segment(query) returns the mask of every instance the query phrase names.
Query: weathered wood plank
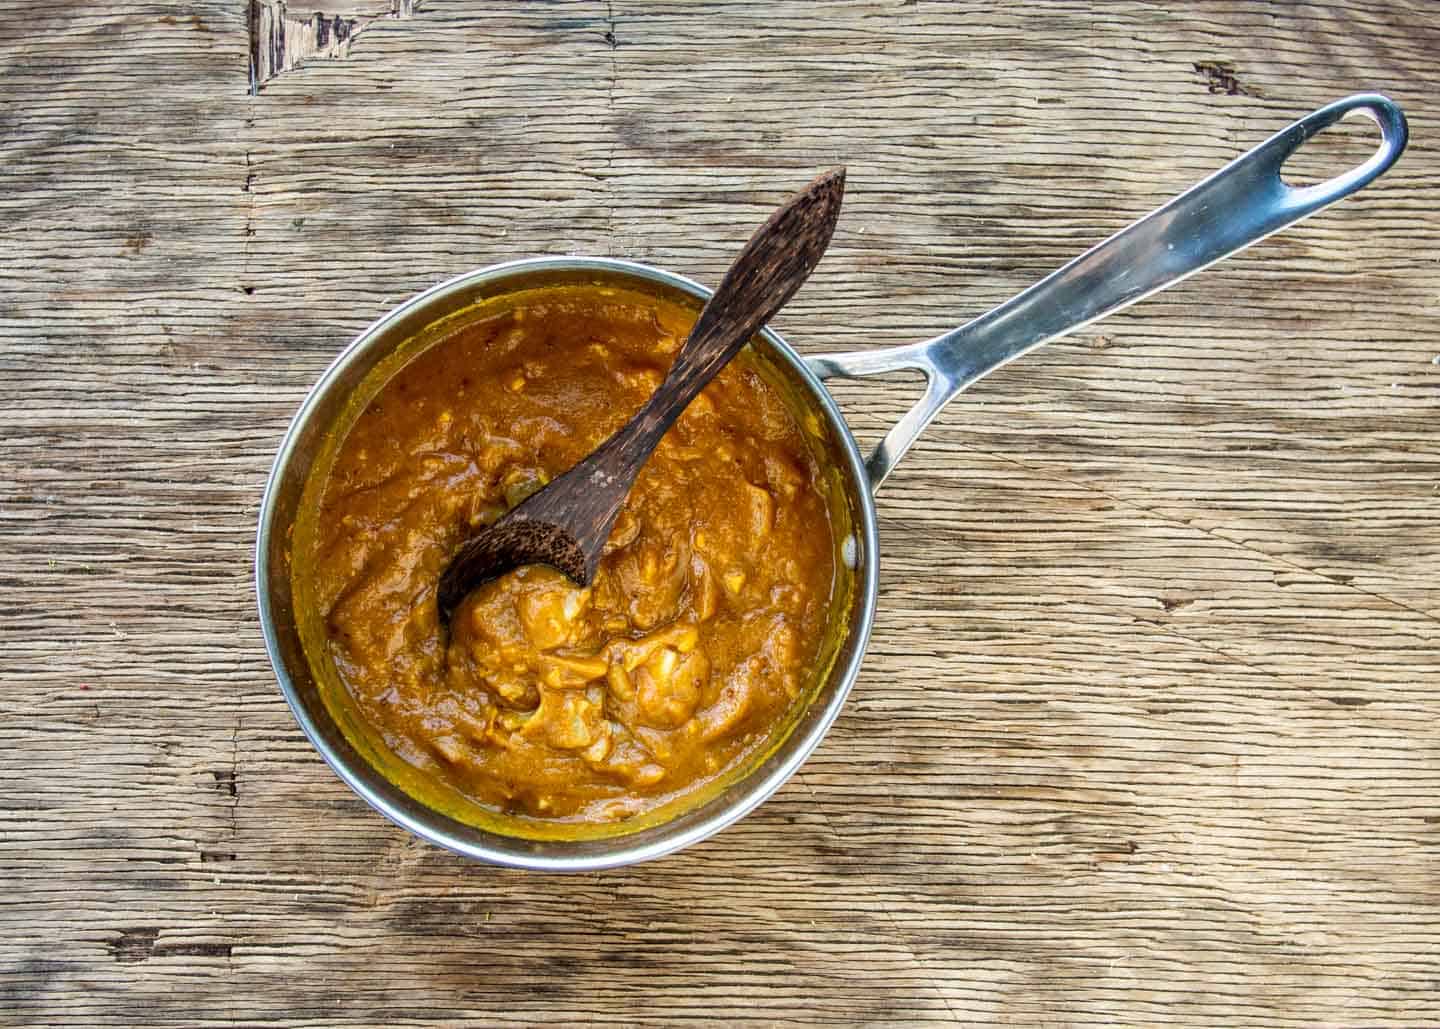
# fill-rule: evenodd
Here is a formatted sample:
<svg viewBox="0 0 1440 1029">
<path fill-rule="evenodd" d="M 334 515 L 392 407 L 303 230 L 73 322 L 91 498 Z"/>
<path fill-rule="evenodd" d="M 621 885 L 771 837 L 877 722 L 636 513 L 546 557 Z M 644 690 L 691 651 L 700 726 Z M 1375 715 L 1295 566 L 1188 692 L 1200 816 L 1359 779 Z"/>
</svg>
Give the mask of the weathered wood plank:
<svg viewBox="0 0 1440 1029">
<path fill-rule="evenodd" d="M 9 100 L 0 132 L 0 341 L 5 447 L 0 453 L 0 540 L 9 556 L 0 701 L 0 1022 L 103 1025 L 933 1024 L 1419 1025 L 1440 1023 L 1440 799 L 1440 333 L 1440 116 L 1440 30 L 1427 4 L 1108 3 L 506 4 L 432 0 L 402 19 L 373 19 L 343 54 L 278 73 L 250 96 L 248 5 L 28 7 L 0 23 Z M 829 256 L 777 325 L 807 352 L 908 342 L 943 330 L 1003 299 L 1317 104 L 1359 89 L 1388 90 L 1410 108 L 1414 143 L 1399 167 L 1365 194 L 1156 299 L 996 373 L 940 418 L 882 494 L 882 615 L 850 708 L 803 773 L 741 825 L 653 866 L 562 879 L 475 867 L 393 829 L 341 786 L 304 741 L 272 683 L 255 620 L 249 565 L 260 489 L 287 418 L 339 346 L 389 305 L 443 277 L 504 258 L 563 251 L 635 257 L 713 282 L 760 217 L 819 166 L 849 166 L 847 209 Z M 917 393 L 913 381 L 836 387 L 859 435 L 873 440 Z M 1359 129 L 1317 139 L 1302 168 L 1317 175 L 1359 153 Z M 390 6 L 322 7 L 329 18 L 372 19 Z"/>
</svg>

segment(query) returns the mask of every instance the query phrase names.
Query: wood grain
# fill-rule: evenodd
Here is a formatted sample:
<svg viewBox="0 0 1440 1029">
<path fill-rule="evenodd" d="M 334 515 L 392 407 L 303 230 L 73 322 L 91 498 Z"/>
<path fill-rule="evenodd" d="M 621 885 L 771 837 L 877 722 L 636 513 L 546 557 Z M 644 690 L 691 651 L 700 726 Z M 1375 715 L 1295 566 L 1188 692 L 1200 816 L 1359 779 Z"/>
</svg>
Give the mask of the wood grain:
<svg viewBox="0 0 1440 1029">
<path fill-rule="evenodd" d="M 0 724 L 0 1020 L 10 1024 L 265 1026 L 617 1024 L 1440 1025 L 1440 363 L 1439 23 L 1425 3 L 674 3 L 433 0 L 403 19 L 375 18 L 344 54 L 280 72 L 249 96 L 247 4 L 88 5 L 25 5 L 0 22 L 8 100 L 2 121 L 0 541 L 8 554 Z M 512 256 L 566 252 L 630 256 L 714 283 L 743 239 L 800 174 L 848 165 L 846 212 L 824 264 L 776 326 L 806 352 L 898 344 L 944 330 L 989 307 L 1319 104 L 1363 88 L 1389 92 L 1409 108 L 1414 142 L 1394 172 L 1360 196 L 1155 299 L 994 374 L 941 416 L 883 491 L 881 617 L 850 706 L 818 753 L 775 799 L 714 840 L 649 866 L 569 878 L 495 871 L 421 844 L 371 812 L 318 760 L 284 707 L 263 655 L 249 576 L 258 500 L 276 445 L 300 398 L 345 341 L 389 306 L 441 278 Z M 836 387 L 858 435 L 872 441 L 917 395 L 914 381 Z M 1312 176 L 1348 163 L 1366 137 L 1360 128 L 1322 135 L 1301 154 Z"/>
</svg>

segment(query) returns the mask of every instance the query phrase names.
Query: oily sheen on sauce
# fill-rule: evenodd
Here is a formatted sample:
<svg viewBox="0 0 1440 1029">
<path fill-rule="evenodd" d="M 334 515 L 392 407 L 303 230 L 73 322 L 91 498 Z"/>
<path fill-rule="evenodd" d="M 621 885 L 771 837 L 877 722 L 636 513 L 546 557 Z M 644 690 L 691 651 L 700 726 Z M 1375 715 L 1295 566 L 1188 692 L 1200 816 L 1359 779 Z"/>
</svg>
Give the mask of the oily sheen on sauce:
<svg viewBox="0 0 1440 1029">
<path fill-rule="evenodd" d="M 761 746 L 798 697 L 820 647 L 836 575 L 831 525 L 816 461 L 781 398 L 744 359 L 726 368 L 671 429 L 637 479 L 592 586 L 582 590 L 545 566 L 524 567 L 477 590 L 457 612 L 448 639 L 438 623 L 434 592 L 443 565 L 473 527 L 490 522 L 608 438 L 654 391 L 694 319 L 694 312 L 651 297 L 598 287 L 567 286 L 535 291 L 513 309 L 461 328 L 417 357 L 384 385 L 344 437 L 323 489 L 310 574 L 330 658 L 354 710 L 396 756 L 495 812 L 557 821 L 612 822 L 650 811 L 724 774 Z"/>
</svg>

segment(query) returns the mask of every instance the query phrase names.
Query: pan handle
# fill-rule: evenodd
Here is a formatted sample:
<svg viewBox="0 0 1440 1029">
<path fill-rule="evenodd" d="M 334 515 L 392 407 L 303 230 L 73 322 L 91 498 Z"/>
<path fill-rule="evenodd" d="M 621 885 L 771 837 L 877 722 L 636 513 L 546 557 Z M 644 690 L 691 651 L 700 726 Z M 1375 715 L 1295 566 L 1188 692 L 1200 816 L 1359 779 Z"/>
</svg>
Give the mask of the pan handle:
<svg viewBox="0 0 1440 1029">
<path fill-rule="evenodd" d="M 1074 331 L 1165 288 L 1365 187 L 1392 166 L 1407 146 L 1408 126 L 1400 106 L 1379 94 L 1360 94 L 1332 103 L 1299 120 L 1163 206 L 1094 247 L 1002 305 L 956 329 L 928 341 L 883 350 L 812 356 L 805 363 L 818 378 L 854 378 L 901 370 L 923 371 L 928 383 L 922 399 L 901 418 L 866 461 L 871 490 L 876 491 L 923 430 L 949 401 L 977 380 L 1028 351 Z M 1374 154 L 1363 163 L 1320 184 L 1294 188 L 1280 179 L 1284 163 L 1310 138 L 1353 113 L 1367 116 L 1378 124 L 1382 140 Z"/>
</svg>

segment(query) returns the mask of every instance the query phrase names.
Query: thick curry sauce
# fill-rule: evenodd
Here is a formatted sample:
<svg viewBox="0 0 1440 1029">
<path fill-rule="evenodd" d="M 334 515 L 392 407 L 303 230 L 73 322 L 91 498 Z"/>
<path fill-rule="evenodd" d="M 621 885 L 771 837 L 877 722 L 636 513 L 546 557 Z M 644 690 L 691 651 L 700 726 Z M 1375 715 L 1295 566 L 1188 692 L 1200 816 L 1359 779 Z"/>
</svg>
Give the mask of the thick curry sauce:
<svg viewBox="0 0 1440 1029">
<path fill-rule="evenodd" d="M 835 580 L 832 534 L 817 464 L 781 398 L 744 359 L 732 364 L 693 402 L 640 473 L 591 588 L 580 589 L 546 566 L 525 567 L 479 589 L 457 612 L 449 639 L 438 625 L 434 588 L 445 563 L 472 528 L 489 522 L 592 450 L 638 408 L 660 382 L 695 314 L 651 298 L 591 286 L 532 292 L 518 307 L 466 327 L 422 353 L 382 387 L 341 443 L 321 496 L 310 585 L 336 671 L 358 714 L 395 754 L 493 811 L 545 819 L 606 823 L 648 811 L 725 773 L 761 746 L 804 687 L 818 655 Z"/>
</svg>

